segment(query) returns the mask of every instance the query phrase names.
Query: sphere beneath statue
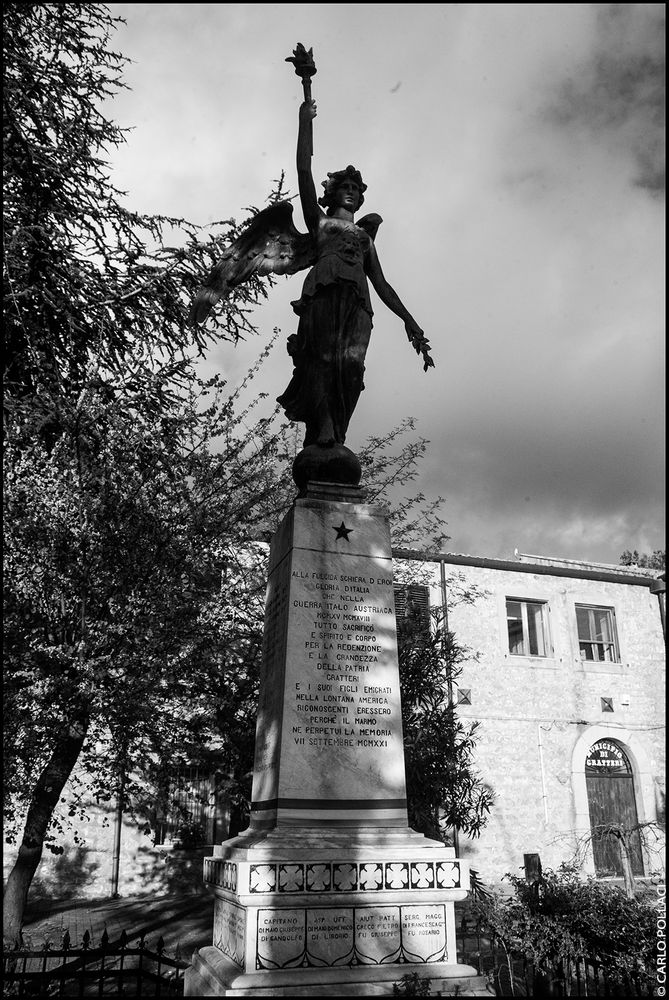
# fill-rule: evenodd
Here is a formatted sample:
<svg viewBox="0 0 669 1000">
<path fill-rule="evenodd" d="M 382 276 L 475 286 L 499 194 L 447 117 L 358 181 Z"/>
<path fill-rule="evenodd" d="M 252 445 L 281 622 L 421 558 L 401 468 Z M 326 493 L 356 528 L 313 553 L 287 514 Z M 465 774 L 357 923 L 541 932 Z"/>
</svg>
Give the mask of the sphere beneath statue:
<svg viewBox="0 0 669 1000">
<path fill-rule="evenodd" d="M 358 487 L 362 473 L 360 462 L 354 452 L 342 444 L 336 444 L 327 447 L 314 444 L 305 447 L 295 458 L 292 469 L 293 478 L 301 494 L 305 493 L 309 482 L 325 482 Z"/>
</svg>

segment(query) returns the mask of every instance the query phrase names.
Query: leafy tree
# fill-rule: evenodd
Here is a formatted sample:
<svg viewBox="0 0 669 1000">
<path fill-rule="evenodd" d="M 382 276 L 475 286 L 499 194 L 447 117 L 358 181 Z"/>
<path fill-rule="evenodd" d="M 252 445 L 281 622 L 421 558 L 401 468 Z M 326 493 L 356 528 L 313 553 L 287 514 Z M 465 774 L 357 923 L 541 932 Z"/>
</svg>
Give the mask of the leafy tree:
<svg viewBox="0 0 669 1000">
<path fill-rule="evenodd" d="M 399 424 L 384 434 L 371 436 L 358 453 L 362 469 L 362 480 L 367 490 L 366 502 L 386 504 L 389 510 L 391 536 L 393 547 L 442 549 L 449 536 L 445 532 L 446 523 L 441 513 L 445 502 L 443 497 L 427 498 L 424 493 L 413 489 L 413 484 L 419 477 L 421 460 L 427 452 L 429 441 L 421 436 L 415 437 L 416 423 L 414 417 L 407 417 Z"/>
<path fill-rule="evenodd" d="M 51 447 L 36 441 L 32 422 L 11 423 L 7 430 L 4 503 L 5 547 L 5 733 L 7 814 L 10 824 L 29 808 L 18 861 L 8 883 L 4 906 L 9 934 L 13 934 L 66 780 L 78 758 L 88 777 L 87 793 L 108 800 L 121 773 L 128 774 L 134 761 L 177 758 L 179 747 L 205 744 L 211 732 L 211 705 L 229 713 L 237 686 L 252 686 L 262 599 L 259 587 L 220 585 L 243 536 L 263 531 L 289 500 L 281 465 L 276 460 L 281 434 L 269 431 L 269 421 L 256 421 L 251 443 L 247 436 L 248 415 L 233 417 L 229 398 L 199 410 L 202 393 L 222 391 L 216 379 L 206 385 L 192 373 L 190 398 L 157 408 L 152 397 L 130 409 L 125 399 L 110 400 L 107 392 L 86 390 L 74 412 L 60 411 L 62 433 Z M 129 800 L 140 791 L 130 783 L 125 790 Z"/>
<path fill-rule="evenodd" d="M 4 229 L 5 445 L 5 633 L 8 662 L 4 710 L 9 827 L 28 808 L 18 861 L 5 894 L 6 928 L 16 937 L 28 888 L 67 778 L 78 758 L 86 761 L 99 796 L 106 797 L 143 739 L 170 747 L 184 726 L 196 729 L 184 702 L 210 704 L 212 651 L 222 648 L 214 614 L 205 616 L 221 571 L 224 542 L 270 517 L 285 498 L 272 456 L 278 444 L 267 423 L 255 421 L 255 437 L 249 442 L 245 420 L 216 379 L 207 386 L 197 379 L 188 354 L 204 348 L 203 336 L 187 327 L 185 306 L 196 283 L 217 255 L 213 240 L 199 242 L 200 230 L 186 221 L 129 212 L 107 174 L 106 152 L 123 141 L 123 131 L 105 116 L 104 102 L 121 87 L 125 59 L 108 46 L 116 22 L 102 4 L 7 4 L 3 10 L 5 224 Z M 245 308 L 265 291 L 258 283 L 231 299 L 217 336 L 234 340 L 252 329 Z M 217 397 L 206 410 L 196 401 L 207 391 Z M 215 458 L 208 447 L 218 436 L 224 442 Z M 228 222 L 226 235 L 234 237 L 238 229 Z M 167 235 L 181 247 L 165 247 Z"/>
<path fill-rule="evenodd" d="M 653 551 L 651 554 L 645 553 L 640 554 L 636 549 L 634 551 L 626 550 L 621 554 L 619 561 L 620 565 L 635 565 L 641 567 L 655 569 L 659 571 L 664 571 L 666 567 L 666 551 L 658 549 Z"/>
<path fill-rule="evenodd" d="M 124 130 L 106 117 L 106 101 L 123 87 L 122 72 L 127 59 L 110 49 L 110 36 L 121 19 L 112 17 L 103 4 L 55 4 L 7 3 L 3 10 L 4 102 L 4 338 L 5 386 L 11 402 L 37 390 L 51 395 L 75 391 L 87 382 L 91 355 L 100 362 L 99 378 L 113 372 L 121 377 L 128 391 L 143 384 L 155 391 L 152 375 L 155 358 L 179 359 L 189 347 L 203 348 L 205 336 L 187 325 L 186 304 L 201 276 L 216 258 L 215 241 L 200 242 L 201 229 L 183 220 L 128 211 L 108 175 L 107 152 L 124 142 Z M 257 283 L 239 290 L 215 335 L 233 340 L 251 329 L 243 306 L 265 292 Z M 55 405 L 46 413 L 42 433 L 59 422 Z M 181 248 L 165 247 L 166 237 L 181 244 Z M 236 228 L 229 222 L 226 229 L 234 236 Z"/>
<path fill-rule="evenodd" d="M 465 723 L 457 716 L 452 697 L 452 686 L 461 671 L 464 661 L 472 658 L 471 651 L 460 645 L 452 632 L 444 628 L 438 609 L 435 628 L 430 630 L 416 613 L 398 624 L 398 641 L 408 803 L 410 825 L 427 836 L 446 841 L 449 829 L 455 828 L 471 836 L 478 836 L 486 822 L 495 796 L 479 775 L 474 763 L 479 723 Z"/>
</svg>

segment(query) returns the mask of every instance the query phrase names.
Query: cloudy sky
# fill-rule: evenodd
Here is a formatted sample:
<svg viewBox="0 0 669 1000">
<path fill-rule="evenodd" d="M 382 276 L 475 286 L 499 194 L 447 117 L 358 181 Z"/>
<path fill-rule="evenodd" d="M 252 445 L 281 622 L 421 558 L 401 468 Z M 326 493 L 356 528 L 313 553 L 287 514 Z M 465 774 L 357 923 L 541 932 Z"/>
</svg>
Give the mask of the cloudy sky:
<svg viewBox="0 0 669 1000">
<path fill-rule="evenodd" d="M 408 344 L 402 323 L 373 296 L 375 319 L 364 391 L 348 432 L 350 448 L 411 415 L 430 444 L 419 485 L 427 494 L 443 496 L 450 551 L 510 559 L 515 551 L 616 563 L 623 549 L 660 549 L 664 543 L 664 177 L 663 4 L 109 4 L 128 23 L 115 34 L 114 47 L 133 59 L 112 114 L 121 125 L 134 126 L 126 146 L 113 156 L 113 178 L 137 210 L 183 216 L 198 223 L 245 215 L 245 206 L 261 205 L 282 169 L 293 193 L 296 189 L 294 154 L 301 83 L 285 60 L 298 41 L 315 50 L 314 174 L 317 185 L 327 172 L 354 163 L 368 185 L 364 210 L 384 217 L 376 242 L 385 275 L 431 340 L 437 368 L 426 373 Z M 302 275 L 281 279 L 255 317 L 261 337 L 248 345 L 212 347 L 207 361 L 235 380 L 278 325 L 285 337 L 296 328 L 290 300 L 299 296 Z M 291 361 L 280 345 L 263 372 L 261 388 L 273 398 L 286 388 Z"/>
</svg>

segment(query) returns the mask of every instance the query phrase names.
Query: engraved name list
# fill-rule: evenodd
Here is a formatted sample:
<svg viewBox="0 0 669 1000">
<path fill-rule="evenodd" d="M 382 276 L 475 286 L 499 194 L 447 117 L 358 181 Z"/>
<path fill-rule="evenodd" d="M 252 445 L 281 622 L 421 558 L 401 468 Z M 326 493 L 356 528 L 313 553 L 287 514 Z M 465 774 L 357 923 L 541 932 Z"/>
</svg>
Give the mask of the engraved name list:
<svg viewBox="0 0 669 1000">
<path fill-rule="evenodd" d="M 389 576 L 370 575 L 366 567 L 356 572 L 327 571 L 293 568 L 291 575 L 291 611 L 300 622 L 301 642 L 297 652 L 299 680 L 294 680 L 285 694 L 292 699 L 292 737 L 295 744 L 316 747 L 385 748 L 396 729 L 399 710 L 396 671 L 387 669 L 393 660 L 395 637 L 392 580 Z"/>
</svg>

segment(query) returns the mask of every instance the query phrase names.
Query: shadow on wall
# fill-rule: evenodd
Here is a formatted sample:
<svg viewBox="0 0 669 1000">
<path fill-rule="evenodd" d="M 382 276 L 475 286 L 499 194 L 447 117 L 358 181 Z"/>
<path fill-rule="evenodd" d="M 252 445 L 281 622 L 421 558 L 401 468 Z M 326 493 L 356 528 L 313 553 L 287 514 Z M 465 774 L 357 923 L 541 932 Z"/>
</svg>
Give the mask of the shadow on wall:
<svg viewBox="0 0 669 1000">
<path fill-rule="evenodd" d="M 67 849 L 62 855 L 54 856 L 45 851 L 41 865 L 36 874 L 30 889 L 30 900 L 66 900 L 74 898 L 85 898 L 104 895 L 104 888 L 100 887 L 103 880 L 101 869 L 103 865 L 97 850 L 86 847 L 73 847 Z"/>
<path fill-rule="evenodd" d="M 192 894 L 204 892 L 203 873 L 203 858 L 211 855 L 213 850 L 211 845 L 187 849 L 180 849 L 168 846 L 148 846 L 140 845 L 131 864 L 123 865 L 119 877 L 119 893 L 123 896 L 150 894 Z"/>
<path fill-rule="evenodd" d="M 57 856 L 45 849 L 29 893 L 30 904 L 50 903 L 74 899 L 89 900 L 113 899 L 112 875 L 114 847 L 115 811 L 110 805 L 97 804 L 89 807 L 85 819 L 78 828 L 79 843 L 75 843 L 73 833 L 69 830 L 59 839 L 64 853 Z M 123 819 L 116 895 L 121 897 L 175 894 L 190 895 L 203 893 L 203 858 L 213 853 L 212 844 L 201 844 L 205 831 L 198 827 L 198 837 L 177 843 L 153 844 L 155 833 L 158 826 L 155 815 L 139 814 L 134 819 L 126 814 Z M 17 848 L 5 851 L 3 866 L 5 880 L 13 866 Z M 221 824 L 220 835 L 228 835 L 229 814 L 224 828 Z M 241 822 L 244 818 L 235 816 L 233 820 Z"/>
<path fill-rule="evenodd" d="M 119 897 L 142 896 L 160 896 L 168 894 L 194 895 L 206 891 L 202 880 L 203 858 L 212 854 L 212 846 L 182 850 L 171 847 L 137 843 L 129 836 L 129 842 L 121 852 L 118 887 Z M 89 900 L 112 899 L 111 873 L 112 869 L 112 849 L 105 846 L 67 846 L 63 855 L 56 856 L 45 853 L 31 886 L 29 898 L 30 904 L 38 907 L 45 902 L 51 903 L 76 899 Z M 5 876 L 9 874 L 10 866 L 5 872 Z"/>
</svg>

